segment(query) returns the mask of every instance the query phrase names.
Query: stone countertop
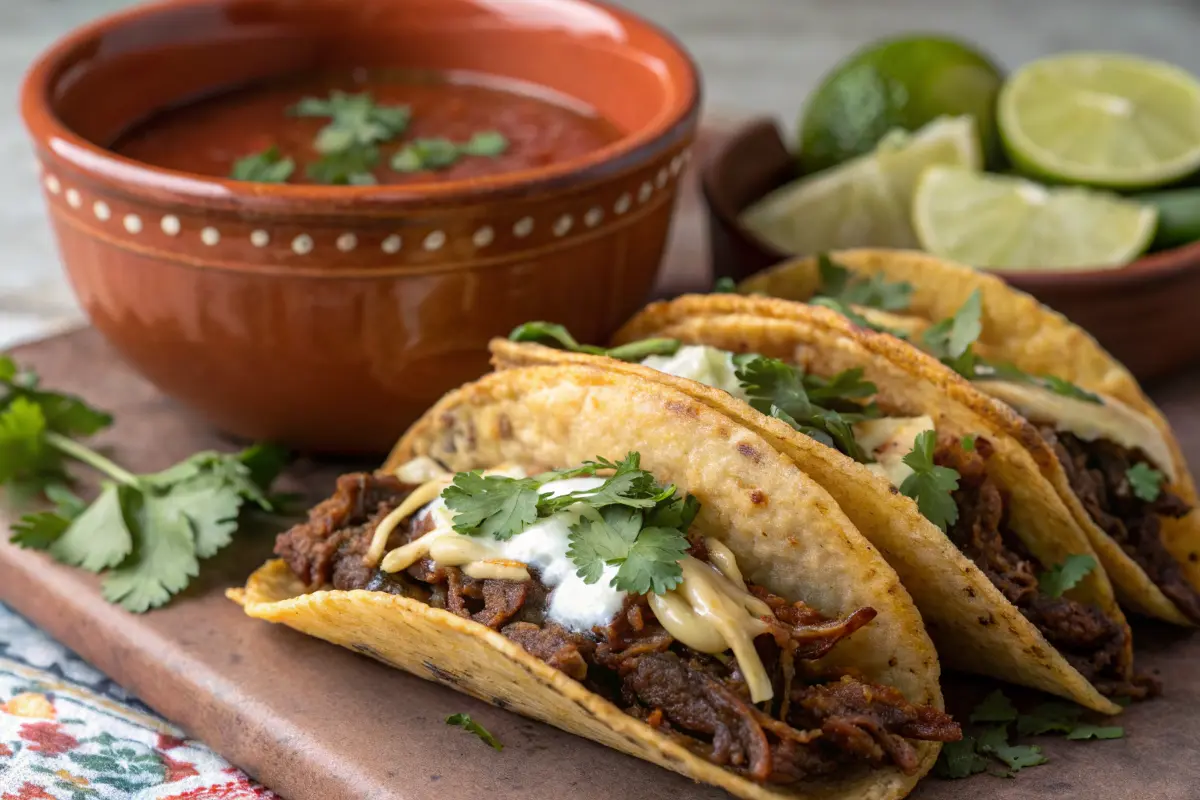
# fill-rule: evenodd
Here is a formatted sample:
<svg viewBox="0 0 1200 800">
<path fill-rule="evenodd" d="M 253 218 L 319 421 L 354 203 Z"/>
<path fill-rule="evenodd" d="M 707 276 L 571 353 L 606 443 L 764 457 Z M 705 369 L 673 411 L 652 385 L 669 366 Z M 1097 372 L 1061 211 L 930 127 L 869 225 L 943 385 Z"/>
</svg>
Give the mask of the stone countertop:
<svg viewBox="0 0 1200 800">
<path fill-rule="evenodd" d="M 899 31 L 926 30 L 959 35 L 985 44 L 1001 63 L 1009 67 L 1048 53 L 1071 49 L 1121 50 L 1162 58 L 1200 74 L 1200 49 L 1195 48 L 1195 31 L 1200 29 L 1200 4 L 1167 0 L 1007 0 L 1003 3 L 978 0 L 699 0 L 628 0 L 624 3 L 670 29 L 693 51 L 705 75 L 707 109 L 725 114 L 774 113 L 791 122 L 803 98 L 823 71 L 859 44 Z M 47 335 L 79 322 L 80 313 L 58 263 L 36 182 L 35 167 L 17 109 L 18 86 L 25 68 L 52 40 L 82 23 L 133 3 L 121 0 L 0 0 L 0 106 L 9 109 L 0 122 L 0 348 Z"/>
</svg>

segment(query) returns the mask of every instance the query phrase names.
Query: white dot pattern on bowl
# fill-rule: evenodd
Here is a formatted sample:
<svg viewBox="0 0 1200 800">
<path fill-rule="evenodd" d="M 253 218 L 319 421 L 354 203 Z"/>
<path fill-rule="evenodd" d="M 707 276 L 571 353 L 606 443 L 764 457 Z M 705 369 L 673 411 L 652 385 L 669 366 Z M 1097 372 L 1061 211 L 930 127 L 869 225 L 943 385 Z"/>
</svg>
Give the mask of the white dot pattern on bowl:
<svg viewBox="0 0 1200 800">
<path fill-rule="evenodd" d="M 666 189 L 672 178 L 678 178 L 693 157 L 689 148 L 676 154 L 652 176 L 645 176 L 635 194 L 627 191 L 620 194 L 611 206 L 614 217 L 629 213 L 636 201 L 640 204 L 648 203 L 655 191 Z M 577 218 L 573 213 L 558 213 L 549 227 L 555 237 L 564 239 L 576 228 L 576 219 L 582 222 L 580 228 L 595 229 L 603 223 L 606 217 L 605 207 L 593 204 Z M 85 197 L 78 188 L 65 186 L 57 175 L 43 172 L 43 184 L 50 195 L 62 195 L 70 208 L 78 210 L 85 208 Z M 429 252 L 441 251 L 451 242 L 452 234 L 442 229 L 433 229 L 422 238 L 422 248 Z M 489 247 L 496 241 L 495 228 L 489 223 L 476 228 L 470 235 L 470 240 L 476 250 Z M 117 214 L 125 231 L 132 235 L 139 235 L 144 231 L 145 223 L 142 216 L 118 208 Z M 291 239 L 291 250 L 298 255 L 309 255 L 317 249 L 314 235 L 302 231 Z M 512 235 L 519 240 L 532 235 L 540 220 L 528 214 L 512 224 Z M 166 214 L 159 218 L 158 225 L 165 236 L 178 237 L 183 229 L 183 222 L 178 215 Z M 357 234 L 343 231 L 332 242 L 340 252 L 349 253 L 358 249 L 360 242 Z M 107 201 L 96 198 L 90 205 L 91 214 L 99 221 L 106 222 L 113 218 L 114 211 Z M 199 238 L 206 246 L 213 247 L 222 242 L 222 233 L 216 226 L 206 225 L 199 230 Z M 403 241 L 399 234 L 388 234 L 379 244 L 385 254 L 395 254 L 401 252 Z M 272 240 L 272 234 L 266 229 L 255 229 L 249 233 L 249 241 L 255 248 L 266 248 Z"/>
<path fill-rule="evenodd" d="M 484 248 L 491 244 L 494 240 L 494 231 L 491 226 L 485 225 L 476 230 L 472 238 L 474 245 L 478 248 Z"/>
<path fill-rule="evenodd" d="M 447 236 L 442 230 L 435 230 L 428 234 L 423 243 L 424 248 L 428 251 L 437 251 L 445 244 Z"/>
<path fill-rule="evenodd" d="M 306 255 L 312 252 L 314 248 L 314 241 L 310 235 L 306 234 L 299 234 L 292 240 L 292 250 L 299 255 Z"/>
</svg>

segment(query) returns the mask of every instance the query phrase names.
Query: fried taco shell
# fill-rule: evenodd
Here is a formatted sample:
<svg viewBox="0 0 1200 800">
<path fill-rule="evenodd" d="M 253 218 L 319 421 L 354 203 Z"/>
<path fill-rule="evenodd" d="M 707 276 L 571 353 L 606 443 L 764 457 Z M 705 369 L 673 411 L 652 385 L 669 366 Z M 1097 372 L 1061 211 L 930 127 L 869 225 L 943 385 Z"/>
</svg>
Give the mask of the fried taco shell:
<svg viewBox="0 0 1200 800">
<path fill-rule="evenodd" d="M 1066 504 L 1042 475 L 1042 464 L 1054 464 L 1055 456 L 1033 426 L 929 356 L 891 336 L 860 328 L 829 309 L 765 298 L 716 293 L 650 305 L 617 334 L 616 343 L 622 344 L 650 337 L 667 337 L 738 353 L 756 353 L 794 363 L 816 376 L 829 377 L 848 369 L 863 369 L 863 378 L 878 387 L 877 402 L 893 417 L 929 416 L 941 439 L 976 435 L 988 443 L 987 473 L 1006 498 L 1004 522 L 1042 569 L 1064 563 L 1068 557 L 1093 554 L 1088 538 Z M 899 522 L 917 515 L 912 503 L 901 496 L 883 500 L 878 481 L 868 485 L 864 468 L 829 448 L 815 450 L 802 434 L 719 394 L 707 396 L 727 407 L 741 407 L 740 419 L 754 419 L 753 428 L 789 442 L 788 452 L 806 472 L 828 487 L 862 532 L 883 552 L 914 596 L 948 665 L 1040 688 L 1112 714 L 1119 708 L 1100 693 L 1140 692 L 1132 672 L 1132 637 L 1102 569 L 1088 574 L 1066 597 L 1099 610 L 1121 634 L 1120 651 L 1110 660 L 1102 649 L 1095 650 L 1095 664 L 1069 651 L 1073 643 L 1063 630 L 1059 650 L 1000 592 L 980 591 L 978 583 L 997 584 L 950 552 L 949 539 L 934 528 Z M 988 607 L 991 613 L 974 615 L 976 631 L 969 639 L 961 635 L 973 603 Z M 927 538 L 941 541 L 941 555 L 928 550 Z M 894 517 L 893 507 L 907 506 L 904 518 Z M 940 630 L 942 616 L 955 628 Z M 1005 660 L 996 658 L 996 650 L 1009 652 Z M 1082 672 L 1095 672 L 1091 682 Z"/>
<path fill-rule="evenodd" d="M 855 528 L 830 495 L 766 439 L 683 391 L 636 376 L 579 367 L 535 367 L 494 373 L 448 394 L 403 436 L 379 474 L 342 477 L 338 495 L 312 511 L 309 522 L 282 536 L 277 549 L 288 561 L 270 561 L 232 595 L 250 616 L 278 622 L 662 766 L 745 798 L 900 798 L 931 768 L 942 742 L 960 734 L 941 710 L 938 659 L 911 599 L 892 569 Z M 847 691 L 863 702 L 886 703 L 891 714 L 908 716 L 902 743 L 894 732 L 875 730 L 859 745 L 878 753 L 905 752 L 907 757 L 870 766 L 849 759 L 831 773 L 778 783 L 788 775 L 755 773 L 759 760 L 729 755 L 728 731 L 722 726 L 711 742 L 687 738 L 688 720 L 672 717 L 670 698 L 622 710 L 623 694 L 605 696 L 565 673 L 590 682 L 595 663 L 576 673 L 553 656 L 535 657 L 532 622 L 495 629 L 481 621 L 488 611 L 453 613 L 453 601 L 408 592 L 371 591 L 394 579 L 406 584 L 430 566 L 427 559 L 390 578 L 369 565 L 370 546 L 388 516 L 408 516 L 402 527 L 436 515 L 432 505 L 414 516 L 411 507 L 438 496 L 402 482 L 419 465 L 456 472 L 502 468 L 529 475 L 631 450 L 640 453 L 640 463 L 660 485 L 673 484 L 701 503 L 688 531 L 690 559 L 708 558 L 713 569 L 720 551 L 736 561 L 737 582 L 771 603 L 779 619 L 805 617 L 820 629 L 843 628 L 833 649 L 819 648 L 796 662 L 796 674 L 841 675 L 840 682 L 816 684 L 822 702 Z M 725 669 L 724 687 L 751 672 L 749 661 L 678 651 L 676 640 L 670 652 L 644 655 L 679 665 L 707 664 L 676 687 L 681 692 Z M 771 731 L 789 727 L 717 686 L 726 703 Z M 483 581 L 483 594 L 534 591 L 535 582 Z M 861 738 L 867 729 L 841 726 L 807 733 L 820 745 L 842 735 Z M 401 528 L 383 534 L 390 550 L 381 567 L 427 534 L 391 549 Z M 635 658 L 608 679 L 640 679 L 643 662 Z M 643 619 L 645 596 L 628 596 L 623 610 Z M 325 534 L 348 522 L 329 537 L 302 539 L 316 529 Z M 620 617 L 606 627 L 609 648 Z M 572 633 L 576 643 L 601 631 Z M 472 583 L 454 571 L 449 584 Z M 772 647 L 758 641 L 759 658 Z"/>
<path fill-rule="evenodd" d="M 982 328 L 978 348 L 980 354 L 1036 375 L 1051 375 L 1129 407 L 1156 430 L 1156 435 L 1133 436 L 1167 477 L 1164 490 L 1178 508 L 1161 503 L 1148 556 L 1133 558 L 1108 531 L 1121 524 L 1109 508 L 1088 510 L 1081 498 L 1094 494 L 1087 483 L 1107 484 L 1110 505 L 1114 491 L 1121 491 L 1120 475 L 1102 479 L 1118 456 L 1123 461 L 1126 453 L 1082 452 L 1078 442 L 1068 441 L 1063 457 L 1081 463 L 1081 471 L 1096 470 L 1096 480 L 1052 467 L 1044 471 L 1088 534 L 1124 606 L 1183 626 L 1200 623 L 1200 513 L 1186 513 L 1197 506 L 1196 486 L 1178 442 L 1164 416 L 1148 398 L 1130 372 L 1099 345 L 1092 336 L 1060 314 L 993 275 L 919 252 L 863 249 L 835 253 L 833 259 L 856 274 L 912 285 L 909 308 L 901 313 L 871 315 L 875 320 L 916 333 L 954 314 L 976 290 L 982 295 Z M 820 290 L 821 278 L 816 257 L 787 262 L 746 280 L 738 290 L 807 302 Z M 1161 577 L 1157 582 L 1147 571 L 1160 573 L 1182 571 L 1175 592 Z M 1159 538 L 1166 554 L 1156 553 Z M 1154 565 L 1168 555 L 1172 563 Z M 1122 450 L 1136 449 L 1126 443 Z"/>
</svg>

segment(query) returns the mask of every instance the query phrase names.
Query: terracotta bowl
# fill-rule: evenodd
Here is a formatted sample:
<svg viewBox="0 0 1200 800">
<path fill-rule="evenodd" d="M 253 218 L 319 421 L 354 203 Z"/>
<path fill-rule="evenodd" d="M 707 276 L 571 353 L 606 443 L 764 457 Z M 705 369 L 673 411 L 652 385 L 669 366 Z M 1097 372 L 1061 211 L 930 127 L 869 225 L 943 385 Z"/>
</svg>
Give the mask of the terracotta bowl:
<svg viewBox="0 0 1200 800">
<path fill-rule="evenodd" d="M 1158 377 L 1200 360 L 1200 325 L 1196 324 L 1196 308 L 1200 301 L 1200 243 L 1146 256 L 1124 269 L 1026 273 L 996 271 L 1003 278 L 1084 327 L 1142 380 Z M 770 246 L 738 223 L 739 213 L 768 192 L 798 177 L 796 165 L 775 121 L 763 118 L 732 130 L 706 161 L 701 180 L 710 216 L 710 232 L 715 274 L 739 280 L 792 256 Z"/>
<path fill-rule="evenodd" d="M 698 73 L 686 52 L 669 36 L 626 11 L 580 0 L 181 0 L 131 9 L 85 27 L 59 41 L 34 64 L 23 85 L 22 114 L 35 142 L 53 228 L 74 289 L 96 328 L 146 378 L 230 435 L 283 442 L 307 451 L 383 453 L 410 422 L 447 390 L 487 371 L 486 340 L 532 318 L 566 322 L 584 341 L 602 341 L 647 298 L 659 268 L 681 173 L 689 161 L 700 101 Z M 618 127 L 623 138 L 595 152 L 543 169 L 441 184 L 353 187 L 252 184 L 160 169 L 117 156 L 105 146 L 156 110 L 273 77 L 349 66 L 470 70 L 537 83 L 586 103 Z"/>
</svg>

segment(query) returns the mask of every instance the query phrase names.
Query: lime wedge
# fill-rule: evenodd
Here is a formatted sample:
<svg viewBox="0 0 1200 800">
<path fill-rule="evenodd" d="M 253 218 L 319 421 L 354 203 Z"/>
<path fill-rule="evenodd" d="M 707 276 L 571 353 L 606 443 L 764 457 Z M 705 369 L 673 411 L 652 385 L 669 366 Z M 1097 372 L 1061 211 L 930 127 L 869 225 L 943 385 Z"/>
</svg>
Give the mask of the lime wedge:
<svg viewBox="0 0 1200 800">
<path fill-rule="evenodd" d="M 1154 236 L 1157 216 L 1155 209 L 1102 191 L 1079 188 L 1048 188 L 1028 180 L 934 166 L 921 175 L 913 201 L 913 223 L 923 248 L 936 255 L 980 267 L 1027 271 L 1120 267 L 1144 253 Z"/>
<path fill-rule="evenodd" d="M 740 216 L 743 225 L 779 250 L 804 256 L 825 250 L 858 247 L 915 247 L 917 240 L 910 221 L 910 201 L 921 173 L 931 165 L 942 164 L 978 169 L 983 161 L 973 119 L 967 116 L 938 119 L 911 135 L 896 130 L 884 138 L 873 152 L 826 171 L 782 186 L 753 205 Z"/>
<path fill-rule="evenodd" d="M 1098 53 L 1078 53 L 1038 60 L 1017 71 L 999 92 L 998 119 L 1002 140 L 1012 162 L 1024 172 L 1055 181 L 1121 189 L 1147 188 L 1171 183 L 1200 169 L 1200 82 L 1187 72 L 1165 63 L 1121 55 Z"/>
</svg>

